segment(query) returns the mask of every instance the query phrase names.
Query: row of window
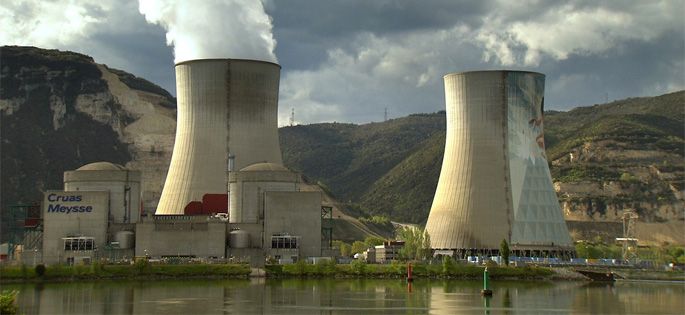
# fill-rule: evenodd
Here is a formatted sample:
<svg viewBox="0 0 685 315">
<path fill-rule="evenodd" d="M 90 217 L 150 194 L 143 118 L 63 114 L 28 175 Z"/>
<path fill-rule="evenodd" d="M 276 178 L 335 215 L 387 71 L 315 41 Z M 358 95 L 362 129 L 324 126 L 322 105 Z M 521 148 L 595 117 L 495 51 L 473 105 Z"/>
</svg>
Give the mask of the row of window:
<svg viewBox="0 0 685 315">
<path fill-rule="evenodd" d="M 294 249 L 298 248 L 298 243 L 299 237 L 293 236 L 272 236 L 271 241 L 271 248 L 278 249 Z"/>
<path fill-rule="evenodd" d="M 71 251 L 76 251 L 93 250 L 95 247 L 93 238 L 81 237 L 76 238 L 63 238 L 64 244 L 64 250 Z"/>
</svg>

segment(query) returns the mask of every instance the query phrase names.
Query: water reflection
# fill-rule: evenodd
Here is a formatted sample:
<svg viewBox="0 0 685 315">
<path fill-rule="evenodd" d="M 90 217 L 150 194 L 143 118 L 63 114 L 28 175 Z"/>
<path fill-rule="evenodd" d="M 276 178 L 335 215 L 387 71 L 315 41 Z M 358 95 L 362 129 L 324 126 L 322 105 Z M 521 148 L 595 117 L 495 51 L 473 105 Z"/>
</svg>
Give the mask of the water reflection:
<svg viewBox="0 0 685 315">
<path fill-rule="evenodd" d="M 120 282 L 95 282 L 50 284 L 3 285 L 3 288 L 19 290 L 20 313 L 29 314 L 277 314 L 377 314 L 381 313 L 406 314 L 586 314 L 591 313 L 614 314 L 652 313 L 667 314 L 679 314 L 685 307 L 682 297 L 685 293 L 684 284 L 654 283 L 618 283 L 614 285 L 590 285 L 579 282 L 512 282 L 496 281 L 492 283 L 493 297 L 487 299 L 480 296 L 481 283 L 477 281 L 417 280 L 409 288 L 405 280 L 300 280 L 296 279 L 278 280 L 253 279 L 249 280 L 219 280 Z"/>
</svg>

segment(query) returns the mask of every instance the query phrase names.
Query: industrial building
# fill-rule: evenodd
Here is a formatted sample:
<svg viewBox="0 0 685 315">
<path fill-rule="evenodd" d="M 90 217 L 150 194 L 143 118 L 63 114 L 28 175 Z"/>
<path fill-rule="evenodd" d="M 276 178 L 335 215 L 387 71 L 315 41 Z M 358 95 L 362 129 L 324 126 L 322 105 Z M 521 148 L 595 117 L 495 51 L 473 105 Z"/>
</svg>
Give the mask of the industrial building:
<svg viewBox="0 0 685 315">
<path fill-rule="evenodd" d="M 159 205 L 154 215 L 143 213 L 141 199 L 141 172 L 106 162 L 92 163 L 64 174 L 64 190 L 46 191 L 43 206 L 43 240 L 41 261 L 45 263 L 75 263 L 107 258 L 114 259 L 141 257 L 232 258 L 259 266 L 269 259 L 286 263 L 308 258 L 330 255 L 330 228 L 321 224 L 328 207 L 322 207 L 322 196 L 320 191 L 300 191 L 301 177 L 282 166 L 277 127 L 277 108 L 280 68 L 277 64 L 253 60 L 208 59 L 182 62 L 176 65 L 178 100 L 177 133 L 171 162 Z"/>
<path fill-rule="evenodd" d="M 97 162 L 82 166 L 76 170 L 64 172 L 64 190 L 50 190 L 45 193 L 42 205 L 43 230 L 42 253 L 41 260 L 46 263 L 65 262 L 69 263 L 88 262 L 97 257 L 105 257 L 113 255 L 133 257 L 134 235 L 135 224 L 140 218 L 141 172 L 129 170 L 120 165 L 104 162 Z"/>
<path fill-rule="evenodd" d="M 502 240 L 506 240 L 514 254 L 519 256 L 572 255 L 573 251 L 572 242 L 562 214 L 552 182 L 545 154 L 543 131 L 544 91 L 544 75 L 539 73 L 516 71 L 478 71 L 448 74 L 444 77 L 447 123 L 445 151 L 440 177 L 426 226 L 435 253 L 460 257 L 475 255 L 497 255 Z"/>
</svg>

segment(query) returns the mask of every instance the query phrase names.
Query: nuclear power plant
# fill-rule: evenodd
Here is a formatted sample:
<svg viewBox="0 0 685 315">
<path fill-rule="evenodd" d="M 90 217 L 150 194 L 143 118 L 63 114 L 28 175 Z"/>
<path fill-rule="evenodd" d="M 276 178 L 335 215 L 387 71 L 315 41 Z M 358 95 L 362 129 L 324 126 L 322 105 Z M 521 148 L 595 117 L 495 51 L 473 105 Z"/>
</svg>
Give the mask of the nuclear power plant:
<svg viewBox="0 0 685 315">
<path fill-rule="evenodd" d="M 544 90 L 544 75 L 539 73 L 516 71 L 477 71 L 444 75 L 447 125 L 445 151 L 441 172 L 426 227 L 431 239 L 431 246 L 437 253 L 456 257 L 497 255 L 502 241 L 506 240 L 514 254 L 520 256 L 569 256 L 573 251 L 573 246 L 552 182 L 545 154 L 543 130 Z"/>
<path fill-rule="evenodd" d="M 40 261 L 47 263 L 79 263 L 101 258 L 168 257 L 235 259 L 259 266 L 269 259 L 284 263 L 330 255 L 331 229 L 322 224 L 323 212 L 330 213 L 330 207 L 323 207 L 321 191 L 302 191 L 301 177 L 283 166 L 279 144 L 277 120 L 280 68 L 278 64 L 258 60 L 204 59 L 181 62 L 176 65 L 178 104 L 176 137 L 170 166 L 159 204 L 154 215 L 143 214 L 140 195 L 140 173 L 108 162 L 92 163 L 64 174 L 64 190 L 46 191 L 43 207 L 44 230 Z"/>
<path fill-rule="evenodd" d="M 284 263 L 333 256 L 331 223 L 331 207 L 322 205 L 322 193 L 304 188 L 301 177 L 282 165 L 277 123 L 280 66 L 274 63 L 254 60 L 204 59 L 180 62 L 176 66 L 178 104 L 176 135 L 172 158 L 159 204 L 153 214 L 142 211 L 141 172 L 106 162 L 92 163 L 64 173 L 64 189 L 46 191 L 42 206 L 43 234 L 27 234 L 23 242 L 35 250 L 23 253 L 45 263 L 78 263 L 102 258 L 167 257 L 234 259 L 260 266 L 268 260 Z M 543 131 L 544 74 L 516 71 L 481 71 L 449 74 L 444 77 L 446 98 L 447 134 L 442 170 L 426 226 L 434 253 L 459 257 L 497 255 L 501 241 L 507 241 L 516 256 L 570 256 L 574 249 L 553 187 L 545 155 Z"/>
</svg>

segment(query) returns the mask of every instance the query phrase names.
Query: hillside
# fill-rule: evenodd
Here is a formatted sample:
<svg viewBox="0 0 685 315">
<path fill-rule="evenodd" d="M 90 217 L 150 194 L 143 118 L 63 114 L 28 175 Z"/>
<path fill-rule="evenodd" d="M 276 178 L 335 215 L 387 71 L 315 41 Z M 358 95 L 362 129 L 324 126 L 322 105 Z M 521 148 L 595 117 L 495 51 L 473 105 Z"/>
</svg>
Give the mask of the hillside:
<svg viewBox="0 0 685 315">
<path fill-rule="evenodd" d="M 567 220 L 580 222 L 571 227 L 582 227 L 584 222 L 617 222 L 624 208 L 636 209 L 643 223 L 683 222 L 683 183 L 685 178 L 684 147 L 684 117 L 685 91 L 654 97 L 634 98 L 598 105 L 577 108 L 567 112 L 551 111 L 546 113 L 545 130 L 547 152 L 554 181 Z M 318 124 L 281 128 L 282 148 L 298 148 L 293 151 L 284 150 L 284 160 L 287 166 L 301 170 L 306 175 L 328 187 L 334 195 L 348 203 L 348 207 L 357 209 L 368 215 L 385 215 L 396 221 L 424 224 L 427 217 L 440 170 L 444 147 L 445 113 L 415 115 L 386 122 L 366 125 Z M 387 151 L 404 155 L 379 158 L 374 154 Z M 397 141 L 393 130 L 402 130 L 406 141 Z M 316 149 L 308 151 L 302 137 Z M 364 174 L 363 180 L 355 181 L 355 175 Z M 318 136 L 323 128 L 327 137 Z M 392 125 L 393 129 L 381 127 L 385 124 Z M 365 143 L 366 139 L 373 139 L 373 144 Z M 382 149 L 372 149 L 376 145 L 383 145 Z M 672 241 L 685 242 L 684 237 Z M 416 130 L 421 130 L 421 134 L 411 134 Z M 317 163 L 302 163 L 315 159 Z M 434 125 L 434 130 L 424 129 Z M 359 133 L 372 136 L 360 137 Z"/>
<path fill-rule="evenodd" d="M 146 169 L 143 173 L 145 208 L 156 206 L 171 155 L 175 130 L 175 100 L 168 92 L 146 80 L 95 62 L 91 57 L 77 53 L 31 47 L 3 46 L 0 50 L 0 142 L 1 203 L 3 219 L 8 215 L 10 205 L 39 202 L 45 190 L 62 188 L 63 171 L 75 169 L 85 164 L 98 161 L 107 161 L 124 165 L 134 169 Z"/>
</svg>

